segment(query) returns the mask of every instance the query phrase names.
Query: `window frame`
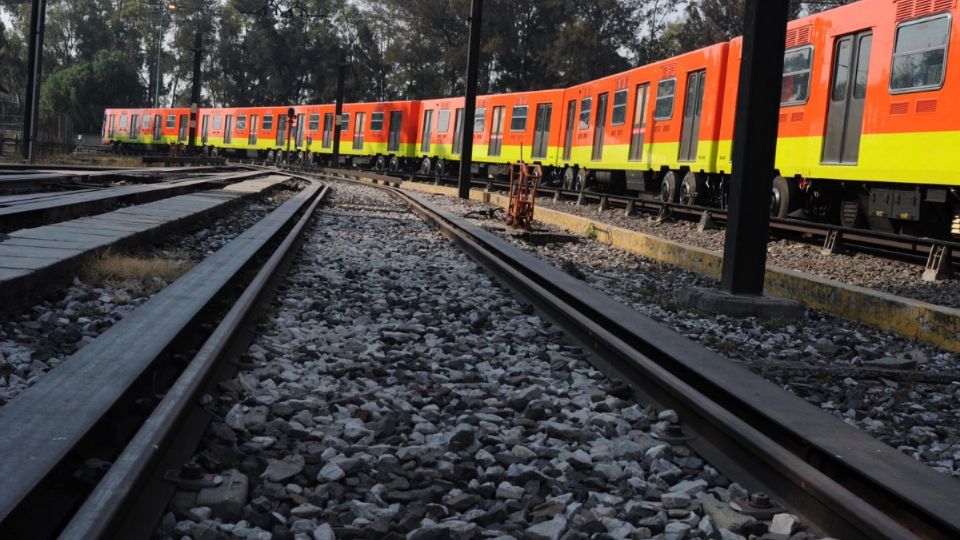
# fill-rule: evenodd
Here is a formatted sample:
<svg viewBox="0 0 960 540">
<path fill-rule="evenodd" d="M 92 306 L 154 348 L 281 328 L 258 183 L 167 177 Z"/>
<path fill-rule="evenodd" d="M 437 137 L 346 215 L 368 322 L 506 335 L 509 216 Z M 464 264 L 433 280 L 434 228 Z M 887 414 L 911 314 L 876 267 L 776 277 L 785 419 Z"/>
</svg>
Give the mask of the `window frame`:
<svg viewBox="0 0 960 540">
<path fill-rule="evenodd" d="M 805 70 L 789 72 L 783 72 L 781 79 L 781 94 L 782 90 L 783 80 L 789 75 L 808 73 L 806 97 L 802 100 L 789 101 L 780 103 L 780 107 L 803 105 L 809 102 L 812 84 L 812 71 L 814 63 L 816 51 L 813 44 L 806 45 L 795 47 L 785 50 L 784 55 L 805 49 L 810 49 L 810 60 L 809 67 Z"/>
<path fill-rule="evenodd" d="M 529 112 L 529 107 L 526 105 L 515 105 L 511 107 L 510 130 L 511 133 L 522 133 L 526 131 Z M 522 118 L 523 124 L 521 128 L 514 128 L 514 121 L 519 118 Z M 516 113 L 520 108 L 524 112 L 523 116 L 517 116 Z"/>
<path fill-rule="evenodd" d="M 218 131 L 223 129 L 223 114 L 217 114 L 213 116 L 212 129 Z"/>
<path fill-rule="evenodd" d="M 449 132 L 450 128 L 450 109 L 441 109 L 437 111 L 436 119 L 437 117 L 436 128 L 436 133 L 445 133 Z"/>
<path fill-rule="evenodd" d="M 614 92 L 611 109 L 611 127 L 626 125 L 626 120 L 627 112 L 630 100 L 629 99 L 629 88 L 622 88 L 624 89 L 619 89 Z M 623 106 L 622 104 L 623 112 L 623 119 L 618 123 L 615 119 L 615 112 L 617 108 L 616 99 L 619 94 L 625 95 Z"/>
<path fill-rule="evenodd" d="M 176 123 L 177 115 L 173 114 L 167 114 L 164 125 L 164 129 L 176 129 Z"/>
<path fill-rule="evenodd" d="M 946 81 L 947 69 L 949 62 L 949 53 L 952 28 L 952 13 L 945 13 L 941 12 L 936 14 L 901 22 L 895 27 L 888 81 L 888 90 L 891 95 L 895 95 L 920 92 L 936 91 L 942 89 Z M 901 28 L 935 20 L 944 17 L 947 21 L 947 31 L 945 43 L 942 48 L 944 51 L 943 66 L 939 83 L 935 85 L 929 85 L 899 89 L 892 88 L 894 67 L 897 56 L 896 48 Z M 915 54 L 919 52 L 925 52 L 940 49 L 935 48 L 922 49 L 900 54 Z"/>
<path fill-rule="evenodd" d="M 675 103 L 677 92 L 677 78 L 676 76 L 659 80 L 657 84 L 657 93 L 654 102 L 654 115 L 653 120 L 658 121 L 671 120 L 675 112 Z M 669 96 L 671 101 L 670 111 L 668 116 L 657 116 L 657 104 L 661 98 L 660 93 L 660 85 L 666 82 L 670 82 L 671 80 L 673 83 L 673 93 Z"/>
<path fill-rule="evenodd" d="M 589 131 L 590 127 L 590 120 L 593 115 L 593 96 L 589 96 L 580 99 L 577 120 L 577 131 Z M 589 103 L 589 107 L 586 111 L 587 115 L 587 119 L 585 125 L 582 119 L 584 115 L 584 109 L 583 105 L 585 102 Z"/>
<path fill-rule="evenodd" d="M 473 133 L 482 133 L 485 131 L 486 115 L 487 107 L 486 106 L 482 107 L 476 107 L 473 122 Z M 479 130 L 477 124 L 478 119 L 480 123 Z"/>
<path fill-rule="evenodd" d="M 236 118 L 234 125 L 234 133 L 238 134 L 242 131 L 247 130 L 247 114 L 238 114 Z"/>
<path fill-rule="evenodd" d="M 274 114 L 264 114 L 260 121 L 260 131 L 263 133 L 268 133 L 274 130 Z"/>
<path fill-rule="evenodd" d="M 370 132 L 382 132 L 384 124 L 385 116 L 384 111 L 372 111 L 370 119 Z M 379 114 L 379 128 L 374 127 L 376 118 Z"/>
<path fill-rule="evenodd" d="M 147 130 L 151 128 L 151 117 L 153 117 L 149 114 L 144 114 L 141 119 L 141 128 L 140 126 L 141 131 L 143 130 Z"/>
</svg>

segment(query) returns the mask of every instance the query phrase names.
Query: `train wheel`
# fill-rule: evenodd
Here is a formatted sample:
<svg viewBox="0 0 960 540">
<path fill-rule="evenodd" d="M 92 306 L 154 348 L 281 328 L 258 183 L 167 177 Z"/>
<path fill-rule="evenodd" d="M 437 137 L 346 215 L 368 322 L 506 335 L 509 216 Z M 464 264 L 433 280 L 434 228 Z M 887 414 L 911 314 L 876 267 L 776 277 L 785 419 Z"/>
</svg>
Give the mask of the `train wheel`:
<svg viewBox="0 0 960 540">
<path fill-rule="evenodd" d="M 676 173 L 669 171 L 662 176 L 660 194 L 659 198 L 661 202 L 676 202 L 679 190 L 679 182 Z"/>
<path fill-rule="evenodd" d="M 702 175 L 689 171 L 685 175 L 681 183 L 679 191 L 679 202 L 684 205 L 691 206 L 698 204 L 706 190 L 706 183 Z"/>
<path fill-rule="evenodd" d="M 380 172 L 384 171 L 386 164 L 386 160 L 384 156 L 380 155 L 376 159 L 374 163 L 374 170 Z"/>
<path fill-rule="evenodd" d="M 389 162 L 389 171 L 394 172 L 399 171 L 400 167 L 400 163 L 399 159 L 395 156 L 391 156 Z"/>
<path fill-rule="evenodd" d="M 428 157 L 424 157 L 421 163 L 419 171 L 422 174 L 430 174 L 432 167 L 431 159 Z"/>
<path fill-rule="evenodd" d="M 434 168 L 435 176 L 439 179 L 445 174 L 447 166 L 445 160 L 439 157 Z"/>
<path fill-rule="evenodd" d="M 799 188 L 796 183 L 778 175 L 774 178 L 771 191 L 770 208 L 770 216 L 782 218 L 786 217 L 798 207 L 800 196 Z"/>
<path fill-rule="evenodd" d="M 574 167 L 566 167 L 563 173 L 562 184 L 562 188 L 568 190 L 572 190 L 577 172 Z"/>
<path fill-rule="evenodd" d="M 863 224 L 862 202 L 860 197 L 856 194 L 849 194 L 844 196 L 843 200 L 840 202 L 839 215 L 840 224 L 844 227 L 851 228 L 860 228 Z"/>
<path fill-rule="evenodd" d="M 582 168 L 577 171 L 574 189 L 581 192 L 586 190 L 588 182 L 588 172 L 586 168 Z"/>
</svg>

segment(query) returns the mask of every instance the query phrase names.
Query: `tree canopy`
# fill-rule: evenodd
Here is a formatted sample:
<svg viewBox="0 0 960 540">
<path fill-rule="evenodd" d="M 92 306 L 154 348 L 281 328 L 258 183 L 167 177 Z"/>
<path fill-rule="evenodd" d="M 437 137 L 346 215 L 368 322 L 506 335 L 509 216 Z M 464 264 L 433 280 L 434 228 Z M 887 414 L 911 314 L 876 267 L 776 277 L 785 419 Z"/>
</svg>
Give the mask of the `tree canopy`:
<svg viewBox="0 0 960 540">
<path fill-rule="evenodd" d="M 49 0 L 43 68 L 42 105 L 70 115 L 79 129 L 96 129 L 105 106 L 149 106 L 157 95 L 157 61 L 161 72 L 159 94 L 161 106 L 189 106 L 195 33 L 203 35 L 203 105 L 250 105 L 331 102 L 335 97 L 337 57 L 343 51 L 347 65 L 346 98 L 350 101 L 416 99 L 455 95 L 463 92 L 470 0 Z M 743 0 L 484 0 L 479 92 L 488 93 L 569 86 L 737 36 L 743 23 Z M 30 5 L 3 5 L 11 24 L 0 24 L 0 87 L 23 99 Z M 793 17 L 850 1 L 793 2 Z"/>
</svg>

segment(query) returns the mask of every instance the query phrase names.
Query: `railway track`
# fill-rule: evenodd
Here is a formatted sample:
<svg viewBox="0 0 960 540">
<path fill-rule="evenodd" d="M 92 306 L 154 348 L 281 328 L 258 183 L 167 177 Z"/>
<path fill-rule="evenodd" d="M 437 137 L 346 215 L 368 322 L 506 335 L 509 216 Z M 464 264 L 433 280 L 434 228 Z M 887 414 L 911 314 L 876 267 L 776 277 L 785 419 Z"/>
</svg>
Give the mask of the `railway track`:
<svg viewBox="0 0 960 540">
<path fill-rule="evenodd" d="M 382 187 L 428 222 L 593 353 L 593 361 L 601 370 L 628 383 L 644 401 L 678 411 L 684 422 L 681 438 L 732 479 L 768 493 L 819 530 L 841 538 L 954 538 L 960 535 L 960 518 L 954 514 L 959 490 L 954 480 L 944 477 L 711 352 L 679 336 L 522 251 L 411 194 Z M 157 305 L 169 320 L 136 352 L 136 366 L 124 366 L 125 377 L 106 374 L 111 382 L 100 389 L 66 371 L 31 394 L 37 399 L 17 400 L 0 410 L 0 452 L 18 457 L 0 466 L 9 486 L 0 500 L 0 530 L 15 536 L 79 538 L 145 537 L 153 530 L 175 485 L 162 479 L 188 460 L 209 419 L 199 398 L 238 366 L 229 362 L 249 343 L 251 323 L 279 278 L 322 194 L 318 185 L 332 178 L 300 175 L 316 188 L 314 198 L 299 197 L 303 212 L 289 215 L 297 221 L 213 331 L 194 327 L 195 315 Z M 94 488 L 65 497 L 66 478 L 90 455 L 115 457 L 110 468 Z M 176 382 L 159 387 L 125 387 L 122 383 L 141 378 L 161 356 L 187 367 L 161 378 Z M 129 342 L 141 339 L 146 319 L 130 323 L 114 332 L 122 337 L 106 350 L 92 353 L 115 352 L 129 360 Z M 214 288 L 195 278 L 178 288 Z M 45 404 L 53 391 L 65 397 Z M 150 395 L 163 394 L 155 408 Z M 80 371 L 89 378 L 95 366 Z M 136 423 L 126 419 L 135 408 Z M 96 446 L 113 439 L 113 447 Z M 187 348 L 172 359 L 173 350 Z"/>
<path fill-rule="evenodd" d="M 203 410 L 192 410 L 225 347 L 244 335 L 283 265 L 296 250 L 300 235 L 327 190 L 320 182 L 300 179 L 306 187 L 254 225 L 74 354 L 72 358 L 0 409 L 0 450 L 6 457 L 0 465 L 5 486 L 0 492 L 0 536 L 11 538 L 65 538 L 126 537 L 103 533 L 131 514 L 129 496 L 142 495 L 162 497 L 161 492 L 145 492 L 136 488 L 161 456 L 181 442 L 157 436 L 190 415 L 203 417 Z M 113 463 L 103 480 L 97 483 L 96 463 Z"/>
<path fill-rule="evenodd" d="M 822 246 L 824 252 L 835 253 L 850 250 L 924 265 L 923 279 L 933 281 L 949 275 L 960 268 L 960 241 L 956 241 L 882 232 L 795 219 L 770 217 L 770 232 L 772 236 Z M 549 186 L 539 186 L 538 197 L 548 197 L 556 201 L 573 200 L 580 204 L 594 203 L 601 209 L 622 208 L 627 216 L 637 213 L 696 221 L 709 220 L 709 226 L 722 227 L 726 222 L 726 211 L 718 209 L 663 202 L 650 198 L 606 194 L 589 190 L 581 191 Z M 319 169 L 328 172 L 346 175 L 357 174 L 372 177 L 428 182 L 440 185 L 456 185 L 457 178 L 418 174 L 395 174 L 385 175 L 371 171 L 354 171 L 338 169 Z M 508 187 L 507 182 L 475 178 L 471 180 L 471 187 L 506 193 Z"/>
</svg>

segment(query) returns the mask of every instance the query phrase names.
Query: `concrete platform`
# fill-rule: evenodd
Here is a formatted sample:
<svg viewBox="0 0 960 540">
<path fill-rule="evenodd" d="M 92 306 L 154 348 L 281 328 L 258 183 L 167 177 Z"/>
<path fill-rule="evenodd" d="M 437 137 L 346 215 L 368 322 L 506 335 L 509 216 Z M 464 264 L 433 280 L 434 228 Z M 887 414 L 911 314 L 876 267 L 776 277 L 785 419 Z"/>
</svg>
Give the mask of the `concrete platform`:
<svg viewBox="0 0 960 540">
<path fill-rule="evenodd" d="M 769 296 L 734 295 L 717 289 L 696 287 L 679 291 L 677 298 L 680 304 L 689 308 L 714 314 L 722 314 L 737 317 L 755 317 L 763 319 L 798 319 L 804 314 L 803 304 L 794 300 Z"/>
</svg>

